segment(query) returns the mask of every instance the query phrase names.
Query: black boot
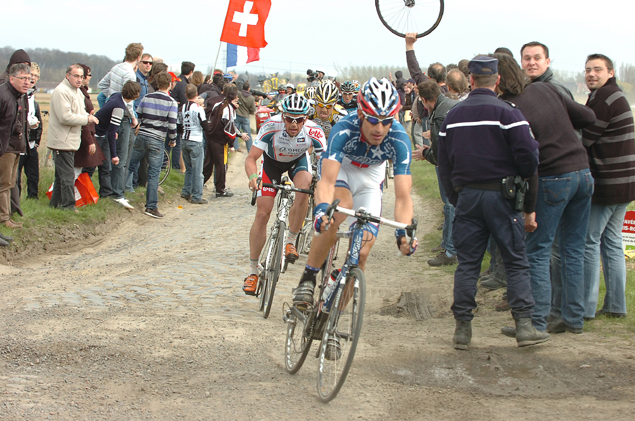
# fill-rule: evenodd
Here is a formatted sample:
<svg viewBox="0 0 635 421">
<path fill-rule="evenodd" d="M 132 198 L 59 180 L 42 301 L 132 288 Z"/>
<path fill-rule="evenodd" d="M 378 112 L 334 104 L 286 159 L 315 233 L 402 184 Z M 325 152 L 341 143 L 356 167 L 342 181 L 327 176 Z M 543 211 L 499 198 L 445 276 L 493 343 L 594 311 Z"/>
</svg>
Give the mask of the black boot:
<svg viewBox="0 0 635 421">
<path fill-rule="evenodd" d="M 472 334 L 471 321 L 460 320 L 456 320 L 456 326 L 454 335 L 453 340 L 453 348 L 460 350 L 467 350 L 469 345 L 471 341 Z"/>
<path fill-rule="evenodd" d="M 550 335 L 546 332 L 538 331 L 533 327 L 531 322 L 531 318 L 527 317 L 528 318 L 520 318 L 516 319 L 516 339 L 519 347 L 529 346 L 541 343 L 546 341 L 550 339 Z"/>
</svg>

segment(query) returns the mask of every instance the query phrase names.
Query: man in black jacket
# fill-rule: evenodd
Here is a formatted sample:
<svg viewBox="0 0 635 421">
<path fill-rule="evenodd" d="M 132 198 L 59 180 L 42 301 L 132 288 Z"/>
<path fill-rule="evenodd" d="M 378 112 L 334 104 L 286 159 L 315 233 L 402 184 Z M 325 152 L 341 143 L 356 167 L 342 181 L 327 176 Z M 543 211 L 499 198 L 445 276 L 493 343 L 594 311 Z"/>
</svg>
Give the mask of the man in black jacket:
<svg viewBox="0 0 635 421">
<path fill-rule="evenodd" d="M 418 84 L 419 97 L 420 97 L 424 107 L 428 110 L 430 126 L 430 146 L 424 145 L 423 147 L 416 144 L 416 150 L 413 154 L 413 158 L 419 160 L 424 159 L 436 166 L 437 165 L 438 137 L 441 127 L 448 113 L 459 101 L 449 99 L 442 93 L 439 85 L 434 80 L 429 80 Z M 441 266 L 457 264 L 456 250 L 453 243 L 452 236 L 452 223 L 455 211 L 453 206 L 449 201 L 439 179 L 439 186 L 440 194 L 444 204 L 444 218 L 442 242 L 439 248 L 439 255 L 433 259 L 429 259 L 427 263 L 431 266 Z"/>
<path fill-rule="evenodd" d="M 8 82 L 0 85 L 0 223 L 10 228 L 21 228 L 22 224 L 11 219 L 11 199 L 10 191 L 14 187 L 17 176 L 17 171 L 19 160 L 19 154 L 26 151 L 25 140 L 28 135 L 28 124 L 27 120 L 28 108 L 25 94 L 32 85 L 29 65 L 22 63 L 10 66 Z"/>
<path fill-rule="evenodd" d="M 21 194 L 21 176 L 23 168 L 27 179 L 27 198 L 38 199 L 39 169 L 39 163 L 38 148 L 40 144 L 42 133 L 42 121 L 39 104 L 35 99 L 36 84 L 40 77 L 40 72 L 39 67 L 34 61 L 31 65 L 31 74 L 32 86 L 27 93 L 28 109 L 29 107 L 28 119 L 31 130 L 29 131 L 27 153 L 20 155 L 16 184 L 18 192 L 18 199 Z"/>
</svg>

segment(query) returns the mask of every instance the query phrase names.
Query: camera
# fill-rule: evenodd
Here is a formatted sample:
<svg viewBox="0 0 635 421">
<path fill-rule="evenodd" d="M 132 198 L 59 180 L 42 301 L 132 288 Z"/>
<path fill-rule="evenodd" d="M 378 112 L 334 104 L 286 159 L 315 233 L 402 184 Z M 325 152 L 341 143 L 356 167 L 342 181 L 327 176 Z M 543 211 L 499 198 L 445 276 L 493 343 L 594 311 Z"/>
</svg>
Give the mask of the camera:
<svg viewBox="0 0 635 421">
<path fill-rule="evenodd" d="M 306 73 L 307 75 L 307 80 L 309 83 L 315 81 L 317 78 L 318 80 L 319 75 L 317 71 L 314 71 L 310 69 L 308 69 Z"/>
</svg>

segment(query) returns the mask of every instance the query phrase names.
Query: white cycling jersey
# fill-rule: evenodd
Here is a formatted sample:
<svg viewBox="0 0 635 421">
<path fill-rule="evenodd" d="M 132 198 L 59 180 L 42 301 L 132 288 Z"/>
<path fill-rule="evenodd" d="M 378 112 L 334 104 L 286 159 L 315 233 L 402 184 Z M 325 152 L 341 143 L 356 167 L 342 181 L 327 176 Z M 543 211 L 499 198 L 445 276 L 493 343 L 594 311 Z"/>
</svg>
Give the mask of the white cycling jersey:
<svg viewBox="0 0 635 421">
<path fill-rule="evenodd" d="M 284 122 L 281 115 L 276 115 L 264 123 L 260 129 L 254 142 L 253 146 L 263 150 L 265 154 L 276 161 L 283 162 L 290 162 L 307 153 L 312 145 L 317 153 L 321 153 L 324 149 L 326 144 L 326 138 L 323 130 L 317 125 L 310 120 L 306 120 L 302 129 L 295 137 L 291 137 L 286 131 Z"/>
</svg>

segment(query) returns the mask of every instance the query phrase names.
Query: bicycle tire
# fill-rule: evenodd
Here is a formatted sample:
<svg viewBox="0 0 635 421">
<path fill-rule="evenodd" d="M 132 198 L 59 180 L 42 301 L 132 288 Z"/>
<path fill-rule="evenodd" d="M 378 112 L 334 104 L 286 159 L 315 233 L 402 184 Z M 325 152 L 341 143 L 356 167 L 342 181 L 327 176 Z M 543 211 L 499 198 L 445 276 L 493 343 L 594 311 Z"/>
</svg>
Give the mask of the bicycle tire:
<svg viewBox="0 0 635 421">
<path fill-rule="evenodd" d="M 310 349 L 313 340 L 312 337 L 306 334 L 306 327 L 309 325 L 311 313 L 307 311 L 303 312 L 304 319 L 301 320 L 293 314 L 293 311 L 301 311 L 296 308 L 291 310 L 291 314 L 287 320 L 287 335 L 285 343 L 285 368 L 288 373 L 293 374 L 297 373 L 302 366 Z"/>
<path fill-rule="evenodd" d="M 164 157 L 159 176 L 159 180 L 158 185 L 161 185 L 168 177 L 170 173 L 171 167 L 171 160 L 168 152 L 164 148 Z"/>
<path fill-rule="evenodd" d="M 436 4 L 438 0 L 375 0 L 376 11 L 382 23 L 389 31 L 398 36 L 405 38 L 407 32 L 417 32 L 417 39 L 428 35 L 438 27 L 443 16 L 444 10 L 444 0 L 439 0 L 438 13 Z"/>
<path fill-rule="evenodd" d="M 256 294 L 259 298 L 259 311 L 263 311 L 265 303 L 265 296 L 262 290 L 266 289 L 267 279 L 268 274 L 266 269 L 268 266 L 268 261 L 269 251 L 271 244 L 271 233 L 267 239 L 265 245 L 262 250 L 260 260 L 259 258 L 260 265 L 262 269 L 260 273 Z"/>
<path fill-rule="evenodd" d="M 331 308 L 320 346 L 317 388 L 320 400 L 324 402 L 328 402 L 335 398 L 343 385 L 345 381 L 353 361 L 362 326 L 365 301 L 365 284 L 364 275 L 360 268 L 355 267 L 350 269 L 347 275 L 347 281 L 344 288 L 338 288 L 334 303 L 339 301 L 339 308 Z M 326 353 L 329 343 L 328 339 L 332 336 L 339 339 L 340 357 L 332 359 L 326 359 Z M 352 282 L 353 284 L 353 294 L 351 300 L 347 303 L 341 296 Z"/>
<path fill-rule="evenodd" d="M 314 228 L 312 222 L 313 209 L 314 205 L 314 200 L 312 196 L 310 196 L 306 214 L 303 225 L 297 237 L 296 242 L 296 249 L 299 255 L 308 255 L 309 249 L 310 244 L 312 239 Z"/>
<path fill-rule="evenodd" d="M 267 271 L 267 281 L 265 285 L 265 290 L 263 291 L 264 299 L 263 318 L 268 318 L 272 307 L 276 286 L 281 270 L 281 260 L 283 249 L 284 241 L 285 223 L 281 221 L 278 224 L 277 235 L 272 241 L 273 245 L 270 249 L 274 253 L 272 257 L 269 261 L 271 264 Z"/>
</svg>

